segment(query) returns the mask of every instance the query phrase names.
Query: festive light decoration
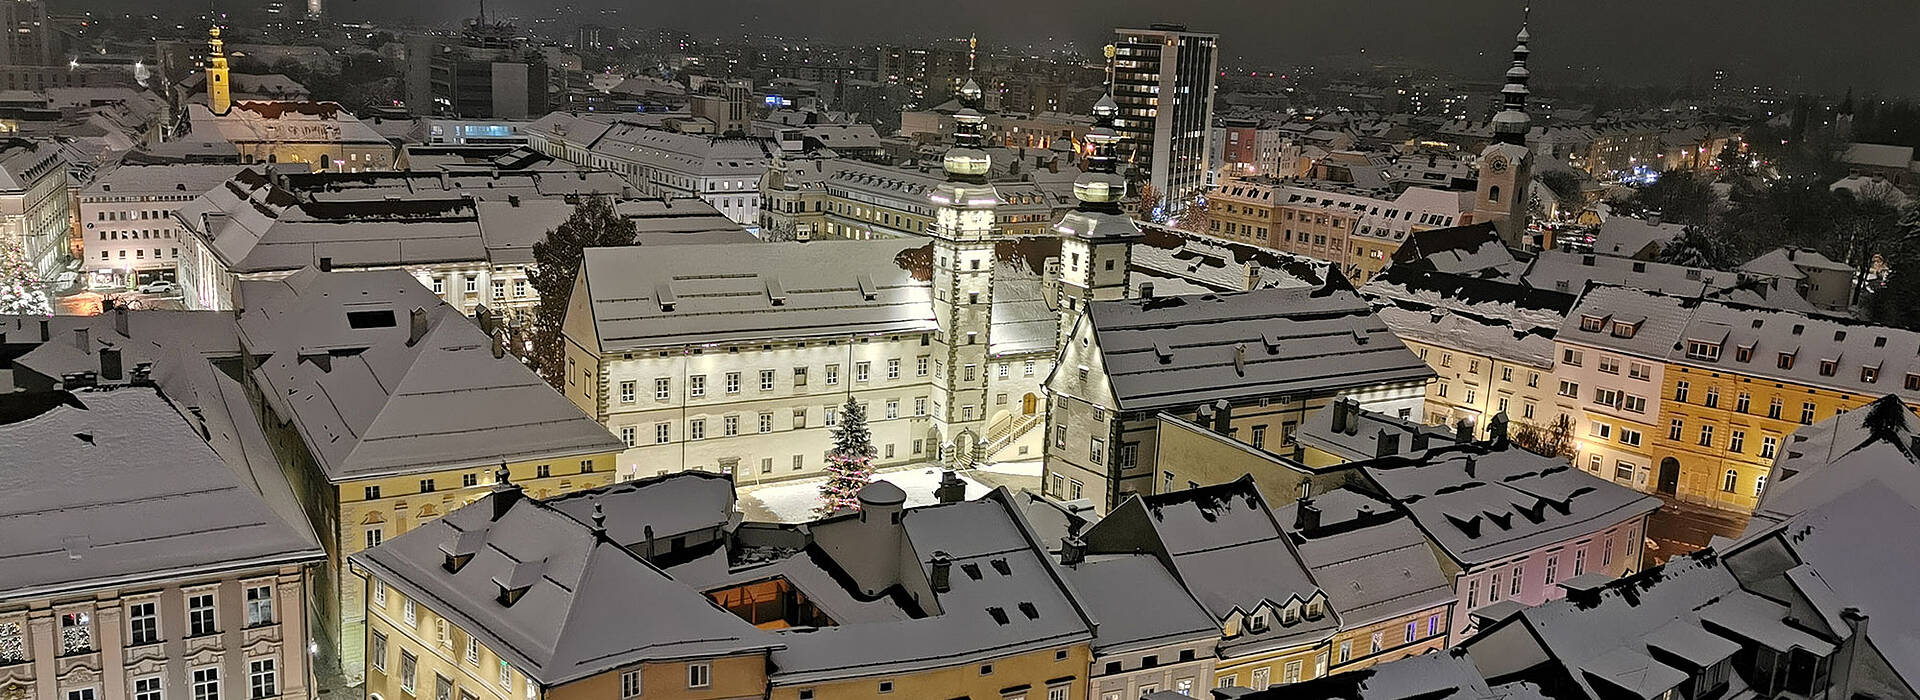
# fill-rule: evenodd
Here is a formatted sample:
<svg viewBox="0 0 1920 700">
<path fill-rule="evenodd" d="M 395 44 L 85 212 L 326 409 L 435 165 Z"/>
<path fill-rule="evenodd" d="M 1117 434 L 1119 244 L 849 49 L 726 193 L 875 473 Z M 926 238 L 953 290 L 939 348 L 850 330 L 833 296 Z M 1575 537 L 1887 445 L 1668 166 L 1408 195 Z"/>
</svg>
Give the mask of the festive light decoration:
<svg viewBox="0 0 1920 700">
<path fill-rule="evenodd" d="M 51 316 L 53 311 L 46 287 L 39 278 L 37 272 L 17 243 L 0 243 L 0 314 L 11 315 L 32 315 Z"/>
<path fill-rule="evenodd" d="M 815 513 L 819 517 L 825 517 L 844 510 L 859 510 L 857 493 L 872 481 L 876 453 L 868 426 L 865 407 L 849 398 L 842 407 L 839 422 L 834 431 L 834 446 L 827 455 L 828 480 L 821 487 L 821 504 Z"/>
</svg>

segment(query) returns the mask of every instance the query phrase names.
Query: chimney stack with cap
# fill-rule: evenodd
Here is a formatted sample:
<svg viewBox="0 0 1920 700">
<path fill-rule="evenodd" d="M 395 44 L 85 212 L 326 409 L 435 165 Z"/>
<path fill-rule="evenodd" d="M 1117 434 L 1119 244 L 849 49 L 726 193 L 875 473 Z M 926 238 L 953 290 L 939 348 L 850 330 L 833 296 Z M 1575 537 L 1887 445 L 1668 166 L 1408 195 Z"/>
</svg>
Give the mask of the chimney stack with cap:
<svg viewBox="0 0 1920 700">
<path fill-rule="evenodd" d="M 1471 423 L 1464 419 L 1455 422 L 1455 438 L 1458 443 L 1465 444 L 1473 441 L 1473 428 Z"/>
<path fill-rule="evenodd" d="M 422 307 L 415 307 L 409 314 L 409 336 L 405 346 L 411 347 L 419 343 L 424 337 L 428 329 L 427 311 Z"/>
<path fill-rule="evenodd" d="M 1296 513 L 1295 530 L 1306 531 L 1316 529 L 1320 526 L 1322 513 L 1320 509 L 1309 498 L 1300 498 L 1296 504 Z"/>
<path fill-rule="evenodd" d="M 958 503 L 965 499 L 965 482 L 960 479 L 954 471 L 948 470 L 943 472 L 940 482 L 934 492 L 938 503 L 943 504 L 949 504 Z"/>
<path fill-rule="evenodd" d="M 950 578 L 951 558 L 945 551 L 934 551 L 929 561 L 929 577 L 932 590 L 937 593 L 945 593 L 951 590 Z"/>
<path fill-rule="evenodd" d="M 1509 434 L 1510 420 L 1505 411 L 1500 411 L 1489 422 L 1489 441 L 1491 449 L 1502 450 L 1507 449 L 1509 442 Z"/>
<path fill-rule="evenodd" d="M 121 350 L 116 347 L 103 347 L 98 351 L 100 368 L 99 375 L 102 380 L 118 380 L 122 378 L 123 371 Z"/>
<path fill-rule="evenodd" d="M 1086 543 L 1080 537 L 1068 536 L 1061 541 L 1060 562 L 1063 566 L 1074 567 L 1083 562 L 1086 554 Z"/>
<path fill-rule="evenodd" d="M 495 473 L 496 480 L 491 490 L 493 506 L 492 519 L 497 520 L 504 515 L 524 495 L 521 487 L 510 481 L 510 473 L 506 464 L 502 463 Z"/>
</svg>

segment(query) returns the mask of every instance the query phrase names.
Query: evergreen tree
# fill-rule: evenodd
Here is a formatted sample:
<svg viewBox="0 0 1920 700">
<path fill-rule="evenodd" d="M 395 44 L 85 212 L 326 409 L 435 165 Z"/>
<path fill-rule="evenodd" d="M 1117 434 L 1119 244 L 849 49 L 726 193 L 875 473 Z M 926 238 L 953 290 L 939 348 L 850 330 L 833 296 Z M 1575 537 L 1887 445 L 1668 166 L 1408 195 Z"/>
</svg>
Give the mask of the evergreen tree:
<svg viewBox="0 0 1920 700">
<path fill-rule="evenodd" d="M 533 246 L 534 265 L 529 269 L 529 279 L 539 297 L 534 320 L 532 360 L 539 372 L 558 390 L 564 386 L 564 345 L 561 331 L 564 318 L 586 248 L 635 245 L 637 232 L 632 222 L 617 213 L 609 200 L 591 196 L 577 203 L 570 217 Z"/>
<path fill-rule="evenodd" d="M 46 286 L 39 278 L 38 273 L 17 243 L 0 243 L 0 315 L 31 315 L 50 316 L 53 311 Z"/>
<path fill-rule="evenodd" d="M 827 456 L 829 477 L 821 488 L 822 501 L 817 511 L 817 516 L 826 517 L 842 510 L 859 508 L 857 492 L 872 481 L 876 451 L 873 445 L 864 406 L 849 398 L 842 407 L 838 424 L 834 432 L 834 446 Z"/>
<path fill-rule="evenodd" d="M 1701 268 L 1718 269 L 1724 261 L 1714 240 L 1703 232 L 1699 226 L 1689 226 L 1678 236 L 1659 252 L 1657 261 L 1671 264 Z"/>
</svg>

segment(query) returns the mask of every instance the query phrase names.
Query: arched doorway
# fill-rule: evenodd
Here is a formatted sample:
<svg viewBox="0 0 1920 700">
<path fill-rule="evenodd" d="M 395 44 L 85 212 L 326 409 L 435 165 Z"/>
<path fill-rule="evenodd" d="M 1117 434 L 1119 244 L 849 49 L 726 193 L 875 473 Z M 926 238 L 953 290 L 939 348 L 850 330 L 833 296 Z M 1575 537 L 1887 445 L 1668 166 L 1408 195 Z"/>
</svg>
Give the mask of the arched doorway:
<svg viewBox="0 0 1920 700">
<path fill-rule="evenodd" d="M 1023 396 L 1022 403 L 1022 415 L 1030 416 L 1036 414 L 1038 403 L 1038 397 L 1032 393 L 1027 393 Z"/>
<path fill-rule="evenodd" d="M 1659 493 L 1671 496 L 1676 495 L 1680 468 L 1679 462 L 1674 457 L 1666 457 L 1661 460 L 1658 474 L 1657 487 Z"/>
</svg>

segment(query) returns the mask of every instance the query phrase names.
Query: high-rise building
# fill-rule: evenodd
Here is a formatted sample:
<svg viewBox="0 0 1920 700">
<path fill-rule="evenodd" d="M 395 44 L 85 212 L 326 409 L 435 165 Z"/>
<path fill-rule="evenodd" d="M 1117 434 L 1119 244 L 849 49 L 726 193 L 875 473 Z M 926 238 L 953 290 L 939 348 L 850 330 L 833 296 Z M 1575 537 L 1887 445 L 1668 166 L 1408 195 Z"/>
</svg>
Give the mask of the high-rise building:
<svg viewBox="0 0 1920 700">
<path fill-rule="evenodd" d="M 1172 212 L 1182 209 L 1188 200 L 1203 191 L 1206 184 L 1218 56 L 1218 34 L 1189 32 L 1183 25 L 1154 24 L 1148 29 L 1118 29 L 1113 62 L 1112 95 L 1121 109 L 1114 128 L 1124 137 L 1120 150 L 1127 165 L 1122 169 L 1138 168 L 1161 206 Z M 1150 211 L 1156 203 L 1144 204 Z"/>
</svg>

